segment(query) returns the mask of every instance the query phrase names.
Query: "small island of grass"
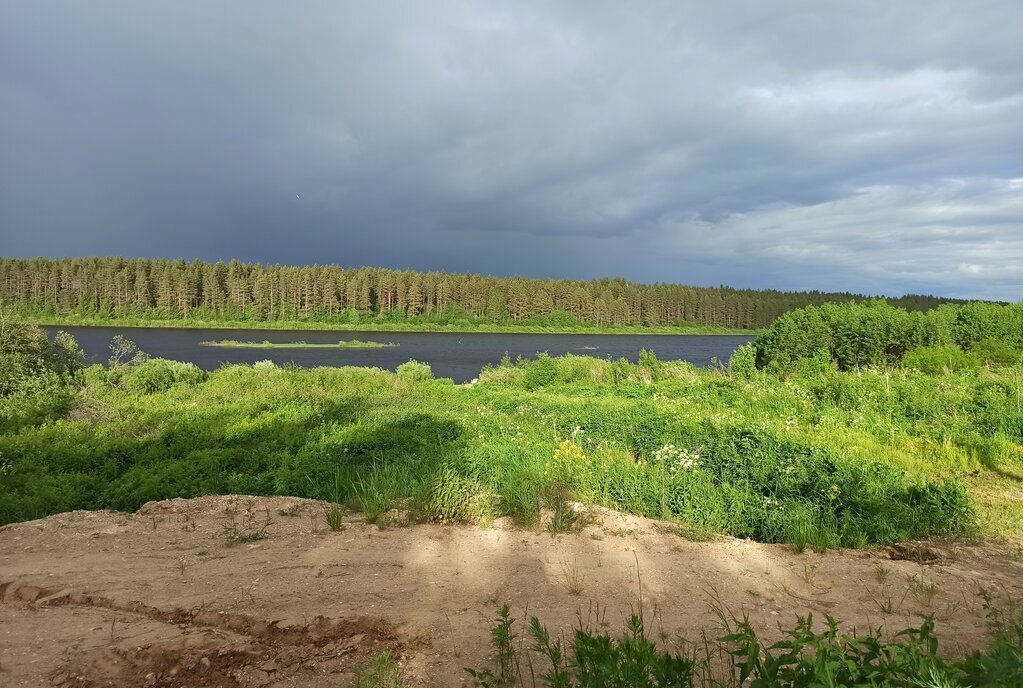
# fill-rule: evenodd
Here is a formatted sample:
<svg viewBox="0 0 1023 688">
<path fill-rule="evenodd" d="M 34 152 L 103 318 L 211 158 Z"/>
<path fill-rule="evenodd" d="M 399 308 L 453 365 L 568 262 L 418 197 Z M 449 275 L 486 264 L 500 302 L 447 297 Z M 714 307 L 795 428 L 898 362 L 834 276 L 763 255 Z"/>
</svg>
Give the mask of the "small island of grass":
<svg viewBox="0 0 1023 688">
<path fill-rule="evenodd" d="M 265 340 L 261 342 L 246 342 L 234 340 L 219 340 L 217 341 L 204 341 L 199 344 L 203 346 L 230 348 L 259 348 L 263 349 L 278 348 L 344 348 L 361 349 L 398 347 L 399 343 L 353 340 L 341 340 L 335 343 L 308 343 L 303 341 L 295 342 L 271 342 Z"/>
</svg>

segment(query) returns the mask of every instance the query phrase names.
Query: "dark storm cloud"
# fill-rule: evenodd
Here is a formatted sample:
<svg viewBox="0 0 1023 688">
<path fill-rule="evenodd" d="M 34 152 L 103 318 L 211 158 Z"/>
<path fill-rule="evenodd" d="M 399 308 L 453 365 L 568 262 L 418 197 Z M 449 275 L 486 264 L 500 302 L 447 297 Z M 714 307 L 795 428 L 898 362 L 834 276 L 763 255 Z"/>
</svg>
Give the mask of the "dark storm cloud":
<svg viewBox="0 0 1023 688">
<path fill-rule="evenodd" d="M 1 2 L 0 16 L 0 225 L 3 255 L 128 254 L 354 264 L 578 277 L 620 274 L 632 279 L 882 292 L 922 291 L 1019 300 L 1023 284 L 1023 52 L 1017 46 L 1023 6 L 1010 0 L 984 3 L 739 3 L 645 4 L 642 11 L 619 3 L 69 3 Z"/>
</svg>

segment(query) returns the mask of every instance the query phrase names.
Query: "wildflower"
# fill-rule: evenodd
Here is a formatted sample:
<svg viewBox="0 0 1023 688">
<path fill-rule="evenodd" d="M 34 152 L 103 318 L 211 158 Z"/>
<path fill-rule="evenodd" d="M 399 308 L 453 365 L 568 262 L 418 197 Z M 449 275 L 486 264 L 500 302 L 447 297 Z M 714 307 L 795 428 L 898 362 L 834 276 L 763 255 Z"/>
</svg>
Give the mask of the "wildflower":
<svg viewBox="0 0 1023 688">
<path fill-rule="evenodd" d="M 702 464 L 698 450 L 694 451 L 690 451 L 676 448 L 673 444 L 666 444 L 660 450 L 655 450 L 652 457 L 655 462 L 663 465 L 671 475 L 682 471 L 686 471 L 701 466 Z"/>
</svg>

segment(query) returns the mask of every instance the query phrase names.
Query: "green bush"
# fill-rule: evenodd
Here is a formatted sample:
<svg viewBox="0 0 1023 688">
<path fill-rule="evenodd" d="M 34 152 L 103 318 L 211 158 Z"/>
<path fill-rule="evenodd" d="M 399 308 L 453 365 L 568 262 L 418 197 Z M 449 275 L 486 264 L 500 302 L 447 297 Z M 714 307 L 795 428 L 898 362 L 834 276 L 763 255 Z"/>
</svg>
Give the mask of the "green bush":
<svg viewBox="0 0 1023 688">
<path fill-rule="evenodd" d="M 432 368 L 427 364 L 412 360 L 398 366 L 396 373 L 399 379 L 409 382 L 421 382 L 433 379 L 433 375 Z"/>
<path fill-rule="evenodd" d="M 980 359 L 984 364 L 991 366 L 1010 366 L 1020 364 L 1023 359 L 1023 351 L 1020 346 L 1007 341 L 992 339 L 984 339 L 973 344 L 970 348 L 970 352 Z"/>
<path fill-rule="evenodd" d="M 20 392 L 25 384 L 31 384 L 32 377 L 49 372 L 68 383 L 72 383 L 83 366 L 84 355 L 73 338 L 65 332 L 59 332 L 51 341 L 39 327 L 9 321 L 0 314 L 0 398 Z"/>
<path fill-rule="evenodd" d="M 729 373 L 734 376 L 740 379 L 750 380 L 756 375 L 757 371 L 756 361 L 757 355 L 756 346 L 752 343 L 739 346 L 729 359 Z"/>
<path fill-rule="evenodd" d="M 557 381 L 558 375 L 558 370 L 555 361 L 545 352 L 540 354 L 535 360 L 521 362 L 526 369 L 525 384 L 526 388 L 530 390 L 534 390 L 554 385 Z"/>
<path fill-rule="evenodd" d="M 195 385 L 205 381 L 207 374 L 194 364 L 164 359 L 149 359 L 140 365 L 131 367 L 120 379 L 120 385 L 125 389 L 137 394 L 149 394 L 166 391 L 177 384 L 188 385 Z"/>
<path fill-rule="evenodd" d="M 37 374 L 19 379 L 15 391 L 0 397 L 0 433 L 15 432 L 21 428 L 34 426 L 61 415 L 69 408 L 77 393 L 76 387 L 68 384 L 67 380 L 50 370 L 43 370 Z"/>
<path fill-rule="evenodd" d="M 1009 306 L 981 303 L 973 303 L 960 306 L 945 305 L 928 312 L 909 312 L 889 305 L 880 299 L 863 303 L 832 303 L 791 311 L 778 318 L 756 341 L 758 366 L 779 371 L 790 370 L 795 362 L 812 358 L 818 350 L 824 349 L 842 371 L 896 364 L 909 351 L 923 347 L 942 347 L 956 344 L 960 349 L 969 350 L 984 342 L 999 342 L 1001 345 L 985 344 L 981 348 L 987 348 L 1000 355 L 1006 355 L 1010 348 L 1018 352 L 1023 348 L 1023 303 Z"/>
<path fill-rule="evenodd" d="M 82 381 L 83 354 L 72 337 L 64 332 L 59 332 L 51 341 L 39 327 L 10 322 L 0 313 L 0 432 L 13 432 L 23 427 L 34 426 L 63 414 L 70 406 Z"/>
<path fill-rule="evenodd" d="M 981 364 L 981 358 L 972 352 L 966 352 L 955 345 L 949 344 L 947 345 L 917 348 L 907 353 L 902 360 L 902 366 L 908 369 L 917 370 L 926 374 L 933 375 L 949 373 L 978 368 Z"/>
<path fill-rule="evenodd" d="M 652 381 L 659 379 L 662 366 L 662 362 L 658 360 L 653 350 L 641 349 L 639 354 L 638 365 L 640 369 L 648 371 L 649 377 Z"/>
<path fill-rule="evenodd" d="M 977 343 L 986 340 L 1003 341 L 1015 345 L 1017 349 L 1023 347 L 1023 302 L 1010 306 L 1002 306 L 994 304 L 977 302 L 953 308 L 946 306 L 942 308 L 952 312 L 951 327 L 953 341 L 963 348 L 971 348 Z"/>
</svg>

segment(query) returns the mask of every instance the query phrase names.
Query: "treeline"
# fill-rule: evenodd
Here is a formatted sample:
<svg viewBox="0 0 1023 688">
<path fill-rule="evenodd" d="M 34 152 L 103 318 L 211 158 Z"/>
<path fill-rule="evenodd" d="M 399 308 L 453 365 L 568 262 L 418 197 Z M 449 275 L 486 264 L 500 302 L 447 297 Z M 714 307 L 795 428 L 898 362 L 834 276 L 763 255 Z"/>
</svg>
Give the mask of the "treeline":
<svg viewBox="0 0 1023 688">
<path fill-rule="evenodd" d="M 782 371 L 816 361 L 846 370 L 897 364 L 911 357 L 915 367 L 956 369 L 974 362 L 1001 365 L 1017 364 L 1023 357 L 1023 301 L 1012 306 L 978 302 L 961 305 L 946 304 L 926 312 L 909 312 L 878 299 L 864 303 L 827 304 L 795 310 L 783 315 L 758 337 L 755 346 L 758 367 Z M 967 358 L 959 354 L 973 354 Z"/>
<path fill-rule="evenodd" d="M 590 324 L 604 327 L 698 325 L 737 328 L 761 328 L 788 311 L 816 304 L 865 300 L 863 296 L 847 293 L 765 291 L 663 284 L 643 285 L 610 278 L 588 281 L 501 278 L 469 274 L 428 273 L 372 268 L 346 269 L 336 265 L 298 267 L 239 262 L 216 262 L 111 257 L 57 259 L 0 259 L 0 302 L 22 314 L 208 320 L 358 322 L 360 318 L 446 322 L 461 319 L 492 323 L 519 322 L 559 325 Z M 887 300 L 892 304 L 911 310 L 926 310 L 953 300 L 912 295 Z"/>
</svg>

